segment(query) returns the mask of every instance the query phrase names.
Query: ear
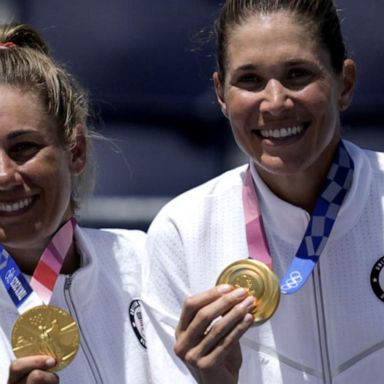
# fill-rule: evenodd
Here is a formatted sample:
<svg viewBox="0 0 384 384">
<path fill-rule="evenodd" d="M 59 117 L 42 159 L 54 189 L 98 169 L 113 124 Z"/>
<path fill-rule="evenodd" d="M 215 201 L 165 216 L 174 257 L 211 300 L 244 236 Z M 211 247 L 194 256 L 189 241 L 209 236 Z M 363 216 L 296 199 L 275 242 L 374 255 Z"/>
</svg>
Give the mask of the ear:
<svg viewBox="0 0 384 384">
<path fill-rule="evenodd" d="M 214 72 L 213 77 L 214 85 L 217 99 L 220 106 L 223 114 L 224 114 L 224 116 L 228 118 L 226 104 L 224 96 L 224 91 L 222 83 L 222 81 L 218 72 Z"/>
<path fill-rule="evenodd" d="M 352 100 L 355 87 L 356 79 L 356 65 L 352 59 L 345 59 L 343 66 L 341 91 L 338 104 L 339 106 L 339 110 L 342 111 L 346 110 L 349 106 Z"/>
<path fill-rule="evenodd" d="M 71 146 L 70 151 L 70 168 L 74 176 L 75 175 L 79 175 L 84 170 L 86 163 L 87 141 L 86 139 L 84 126 L 78 123 L 74 128 L 74 142 Z"/>
</svg>

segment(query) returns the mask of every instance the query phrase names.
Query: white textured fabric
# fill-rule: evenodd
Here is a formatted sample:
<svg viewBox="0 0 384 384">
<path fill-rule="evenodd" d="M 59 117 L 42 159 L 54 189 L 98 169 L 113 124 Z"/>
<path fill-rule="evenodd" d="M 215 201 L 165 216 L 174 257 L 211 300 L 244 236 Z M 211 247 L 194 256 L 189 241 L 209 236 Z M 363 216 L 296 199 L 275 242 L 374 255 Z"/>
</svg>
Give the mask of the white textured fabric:
<svg viewBox="0 0 384 384">
<path fill-rule="evenodd" d="M 73 274 L 70 288 L 64 288 L 70 282 L 67 276 L 59 275 L 50 304 L 61 307 L 68 311 L 76 318 L 81 331 L 81 347 L 71 365 L 58 373 L 62 384 L 104 384 L 119 383 L 149 384 L 146 350 L 139 342 L 132 329 L 129 317 L 129 303 L 141 293 L 141 259 L 144 254 L 144 246 L 145 234 L 139 231 L 117 230 L 101 230 L 77 228 L 75 234 L 76 243 L 82 255 L 83 266 Z M 12 327 L 18 315 L 17 311 L 4 288 L 0 282 L 0 384 L 6 384 L 10 362 L 13 357 L 9 341 Z"/>
<path fill-rule="evenodd" d="M 345 200 L 325 249 L 310 279 L 300 291 L 293 295 L 282 297 L 277 311 L 271 320 L 258 327 L 253 327 L 241 339 L 243 362 L 240 374 L 241 384 L 317 384 L 324 383 L 343 384 L 384 383 L 384 304 L 374 294 L 370 284 L 371 269 L 377 260 L 384 255 L 384 154 L 362 150 L 350 143 L 345 144 L 355 163 L 353 184 Z M 147 238 L 149 259 L 144 272 L 146 282 L 143 297 L 147 314 L 146 332 L 151 366 L 156 384 L 194 382 L 183 365 L 173 353 L 174 333 L 183 302 L 186 297 L 211 288 L 222 270 L 231 262 L 248 257 L 242 203 L 242 186 L 246 165 L 228 172 L 178 197 L 163 208 L 151 226 Z M 310 217 L 303 209 L 291 205 L 272 194 L 256 173 L 253 173 L 273 261 L 273 268 L 280 279 L 287 269 L 301 241 Z"/>
</svg>

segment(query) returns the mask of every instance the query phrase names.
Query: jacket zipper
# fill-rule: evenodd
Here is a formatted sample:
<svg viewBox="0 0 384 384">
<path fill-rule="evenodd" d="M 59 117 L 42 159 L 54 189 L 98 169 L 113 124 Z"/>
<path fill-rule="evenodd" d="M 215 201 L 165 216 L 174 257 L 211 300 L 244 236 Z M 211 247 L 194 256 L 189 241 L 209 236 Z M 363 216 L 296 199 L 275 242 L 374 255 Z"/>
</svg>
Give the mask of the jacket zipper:
<svg viewBox="0 0 384 384">
<path fill-rule="evenodd" d="M 329 353 L 327 339 L 326 324 L 325 319 L 324 306 L 321 283 L 320 264 L 318 263 L 313 273 L 314 283 L 315 302 L 316 308 L 317 319 L 319 336 L 320 349 L 322 361 L 323 372 L 323 376 L 324 384 L 332 384 L 332 376 Z"/>
<path fill-rule="evenodd" d="M 88 363 L 90 370 L 92 373 L 95 384 L 103 384 L 102 377 L 100 371 L 90 348 L 85 337 L 80 323 L 78 319 L 78 315 L 72 298 L 70 289 L 72 284 L 73 275 L 69 275 L 65 277 L 64 290 L 64 298 L 70 313 L 77 323 L 80 333 L 80 346 L 84 353 L 84 355 Z"/>
</svg>

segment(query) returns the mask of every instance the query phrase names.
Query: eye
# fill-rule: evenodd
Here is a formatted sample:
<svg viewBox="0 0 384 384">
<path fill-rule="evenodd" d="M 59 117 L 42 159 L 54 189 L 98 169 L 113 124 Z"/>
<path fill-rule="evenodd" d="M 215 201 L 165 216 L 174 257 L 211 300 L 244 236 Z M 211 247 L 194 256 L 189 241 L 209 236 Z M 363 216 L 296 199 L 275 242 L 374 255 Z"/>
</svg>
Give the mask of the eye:
<svg viewBox="0 0 384 384">
<path fill-rule="evenodd" d="M 313 72 L 305 68 L 297 67 L 298 68 L 293 68 L 288 71 L 285 77 L 285 80 L 286 86 L 297 87 L 305 86 L 305 85 L 309 84 L 312 80 L 314 75 Z"/>
<path fill-rule="evenodd" d="M 302 68 L 294 68 L 288 71 L 288 75 L 287 77 L 291 79 L 297 79 L 304 78 L 310 76 L 311 76 L 311 72 L 309 70 Z"/>
<path fill-rule="evenodd" d="M 235 82 L 238 87 L 243 89 L 250 90 L 258 90 L 262 88 L 263 86 L 263 81 L 261 77 L 253 73 L 245 73 L 238 76 Z"/>
<path fill-rule="evenodd" d="M 24 162 L 30 159 L 34 156 L 40 151 L 41 147 L 42 146 L 37 143 L 32 141 L 23 141 L 14 144 L 10 146 L 9 151 L 9 155 L 14 161 L 19 162 Z"/>
</svg>

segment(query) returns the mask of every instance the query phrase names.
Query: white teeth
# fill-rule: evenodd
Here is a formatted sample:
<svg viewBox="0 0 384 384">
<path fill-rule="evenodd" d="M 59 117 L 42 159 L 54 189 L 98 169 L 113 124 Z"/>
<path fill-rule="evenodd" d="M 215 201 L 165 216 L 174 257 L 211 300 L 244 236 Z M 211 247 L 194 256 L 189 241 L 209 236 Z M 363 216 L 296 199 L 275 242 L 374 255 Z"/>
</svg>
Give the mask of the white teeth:
<svg viewBox="0 0 384 384">
<path fill-rule="evenodd" d="M 0 212 L 6 212 L 8 213 L 15 212 L 22 209 L 31 204 L 32 200 L 32 198 L 30 197 L 21 200 L 17 202 L 11 203 L 5 203 L 0 202 Z"/>
<path fill-rule="evenodd" d="M 303 127 L 301 124 L 300 126 L 296 126 L 285 128 L 262 130 L 259 131 L 261 136 L 265 138 L 271 138 L 269 137 L 278 138 L 285 138 L 291 136 L 293 136 L 299 134 L 303 131 Z"/>
</svg>

